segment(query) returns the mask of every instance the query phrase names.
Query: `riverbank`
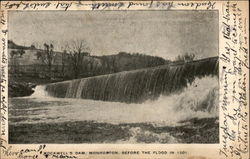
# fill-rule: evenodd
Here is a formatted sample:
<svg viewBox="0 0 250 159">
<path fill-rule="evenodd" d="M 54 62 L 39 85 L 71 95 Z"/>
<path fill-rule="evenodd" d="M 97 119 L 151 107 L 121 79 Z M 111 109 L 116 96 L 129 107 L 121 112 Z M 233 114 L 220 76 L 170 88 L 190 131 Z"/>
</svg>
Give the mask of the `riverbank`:
<svg viewBox="0 0 250 159">
<path fill-rule="evenodd" d="M 29 96 L 34 92 L 33 87 L 34 89 L 36 85 L 34 83 L 20 82 L 13 81 L 9 81 L 8 88 L 9 97 L 20 97 Z"/>
<path fill-rule="evenodd" d="M 53 80 L 37 78 L 25 76 L 21 77 L 16 77 L 13 76 L 9 77 L 8 89 L 8 93 L 9 97 L 19 97 L 30 96 L 34 91 L 33 89 L 38 85 L 46 84 L 61 81 L 59 80 Z"/>
</svg>

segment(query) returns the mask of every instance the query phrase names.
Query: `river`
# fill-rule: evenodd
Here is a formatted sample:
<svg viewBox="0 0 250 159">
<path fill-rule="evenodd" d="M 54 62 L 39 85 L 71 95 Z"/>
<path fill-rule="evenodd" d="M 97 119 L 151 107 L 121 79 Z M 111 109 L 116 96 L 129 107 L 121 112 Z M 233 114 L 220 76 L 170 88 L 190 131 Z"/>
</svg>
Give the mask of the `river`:
<svg viewBox="0 0 250 159">
<path fill-rule="evenodd" d="M 219 138 L 215 136 L 218 132 L 218 81 L 217 77 L 207 76 L 202 78 L 197 78 L 187 87 L 178 93 L 173 94 L 166 96 L 162 95 L 156 100 L 148 100 L 140 104 L 134 103 L 111 102 L 107 101 L 93 100 L 70 98 L 57 98 L 49 96 L 46 91 L 44 86 L 36 86 L 34 94 L 28 97 L 9 98 L 10 143 L 106 143 L 192 143 L 217 143 Z M 205 137 L 209 133 L 213 135 L 209 139 Z"/>
</svg>

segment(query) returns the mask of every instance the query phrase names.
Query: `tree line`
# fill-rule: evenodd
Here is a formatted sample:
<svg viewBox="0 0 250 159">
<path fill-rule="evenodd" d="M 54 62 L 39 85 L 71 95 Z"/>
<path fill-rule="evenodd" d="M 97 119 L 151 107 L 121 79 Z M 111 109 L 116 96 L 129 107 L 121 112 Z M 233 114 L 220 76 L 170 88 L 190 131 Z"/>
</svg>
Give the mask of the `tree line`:
<svg viewBox="0 0 250 159">
<path fill-rule="evenodd" d="M 73 76 L 74 79 L 82 77 L 81 72 L 85 71 L 85 73 L 88 76 L 107 74 L 143 68 L 152 67 L 156 66 L 163 65 L 170 62 L 169 60 L 166 60 L 160 57 L 147 55 L 138 53 L 134 53 L 120 52 L 116 55 L 94 56 L 90 55 L 91 50 L 88 46 L 87 42 L 84 40 L 76 40 L 69 43 L 67 43 L 64 48 L 64 51 L 60 53 L 61 57 L 61 72 L 63 77 L 66 68 L 67 70 L 69 65 L 72 70 Z M 50 78 L 52 78 L 51 70 L 53 65 L 55 61 L 55 57 L 59 54 L 53 51 L 54 46 L 51 44 L 46 44 L 45 42 L 43 50 L 37 52 L 37 56 L 39 60 L 40 60 L 47 66 Z M 99 66 L 98 64 L 99 61 Z"/>
<path fill-rule="evenodd" d="M 143 54 L 138 53 L 134 53 L 120 52 L 114 55 L 96 56 L 91 56 L 91 50 L 85 40 L 77 40 L 66 43 L 61 52 L 55 51 L 55 46 L 51 43 L 44 43 L 42 47 L 40 46 L 31 45 L 30 49 L 37 50 L 36 55 L 37 59 L 47 68 L 46 72 L 49 79 L 54 79 L 53 67 L 58 64 L 58 57 L 60 57 L 60 69 L 56 71 L 60 72 L 62 78 L 73 79 L 84 77 L 113 73 L 138 69 L 157 66 L 166 64 L 174 62 L 187 62 L 195 60 L 195 55 L 186 53 L 187 54 L 177 56 L 174 61 L 167 60 L 157 56 L 151 56 Z M 22 49 L 18 50 L 12 50 L 10 54 L 13 60 L 16 56 L 21 57 L 26 52 Z M 71 76 L 65 72 L 69 72 L 69 68 L 70 70 Z M 55 62 L 57 57 L 57 63 Z"/>
</svg>

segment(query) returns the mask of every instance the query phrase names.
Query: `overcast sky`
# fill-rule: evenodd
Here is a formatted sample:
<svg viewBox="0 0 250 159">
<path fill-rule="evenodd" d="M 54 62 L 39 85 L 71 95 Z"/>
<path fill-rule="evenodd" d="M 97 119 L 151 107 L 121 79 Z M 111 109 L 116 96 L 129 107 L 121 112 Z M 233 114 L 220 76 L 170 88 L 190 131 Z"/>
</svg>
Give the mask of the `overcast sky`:
<svg viewBox="0 0 250 159">
<path fill-rule="evenodd" d="M 68 41 L 82 39 L 86 40 L 91 50 L 91 55 L 100 55 L 115 54 L 121 51 L 133 53 L 137 52 L 156 56 L 160 56 L 169 59 L 174 59 L 177 55 L 187 53 L 196 53 L 199 58 L 217 56 L 218 54 L 218 13 L 214 11 L 66 11 L 41 11 L 37 12 L 25 11 L 9 11 L 9 39 L 14 41 L 16 44 L 29 46 L 34 43 L 38 43 L 41 45 L 46 42 L 53 42 L 58 51 Z"/>
</svg>

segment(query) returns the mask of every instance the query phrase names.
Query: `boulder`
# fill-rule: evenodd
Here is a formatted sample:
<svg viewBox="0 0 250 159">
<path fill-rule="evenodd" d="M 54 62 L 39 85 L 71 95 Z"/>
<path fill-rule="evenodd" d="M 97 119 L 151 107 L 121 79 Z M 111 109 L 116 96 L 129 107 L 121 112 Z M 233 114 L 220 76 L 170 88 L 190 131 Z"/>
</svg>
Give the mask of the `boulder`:
<svg viewBox="0 0 250 159">
<path fill-rule="evenodd" d="M 35 84 L 23 82 L 10 82 L 8 86 L 8 89 L 9 97 L 18 97 L 29 96 L 34 92 L 33 88 L 35 87 Z"/>
</svg>

